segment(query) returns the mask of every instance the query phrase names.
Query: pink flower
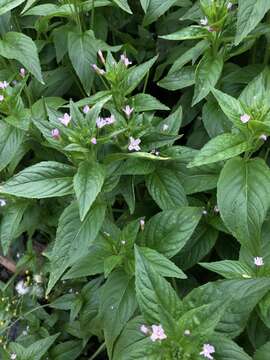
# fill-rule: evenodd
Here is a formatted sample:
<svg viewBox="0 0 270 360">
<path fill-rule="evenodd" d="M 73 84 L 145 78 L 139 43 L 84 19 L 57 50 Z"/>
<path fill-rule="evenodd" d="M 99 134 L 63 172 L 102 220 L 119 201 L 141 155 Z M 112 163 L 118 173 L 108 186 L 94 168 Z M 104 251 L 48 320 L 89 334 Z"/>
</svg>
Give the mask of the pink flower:
<svg viewBox="0 0 270 360">
<path fill-rule="evenodd" d="M 6 82 L 8 81 L 2 81 L 4 82 L 0 81 L 0 89 L 6 89 L 9 85 L 10 84 Z"/>
<path fill-rule="evenodd" d="M 204 26 L 208 25 L 208 20 L 206 16 L 205 18 L 201 19 L 200 18 L 200 23 L 203 27 Z"/>
<path fill-rule="evenodd" d="M 98 50 L 98 55 L 102 63 L 105 64 L 105 60 L 103 54 L 101 50 Z"/>
<path fill-rule="evenodd" d="M 6 201 L 4 199 L 0 199 L 0 207 L 2 207 L 6 205 Z"/>
<path fill-rule="evenodd" d="M 127 67 L 133 63 L 130 61 L 129 60 L 123 53 L 120 57 L 120 62 L 121 60 L 126 67 Z"/>
<path fill-rule="evenodd" d="M 0 95 L 0 102 L 4 100 L 4 96 L 2 95 Z"/>
<path fill-rule="evenodd" d="M 60 138 L 60 133 L 59 129 L 56 128 L 52 130 L 51 133 L 52 137 L 57 140 Z"/>
<path fill-rule="evenodd" d="M 107 124 L 105 119 L 101 117 L 98 117 L 96 121 L 96 124 L 98 128 L 102 128 L 103 127 Z"/>
<path fill-rule="evenodd" d="M 203 349 L 200 353 L 200 355 L 204 356 L 204 357 L 209 359 L 212 360 L 214 359 L 212 355 L 211 354 L 215 353 L 215 349 L 214 346 L 213 346 L 209 344 L 205 344 L 203 345 Z"/>
<path fill-rule="evenodd" d="M 132 108 L 128 105 L 124 108 L 123 109 L 124 114 L 125 113 L 128 118 L 130 118 L 131 115 L 134 110 L 134 108 Z"/>
<path fill-rule="evenodd" d="M 263 134 L 261 135 L 260 135 L 259 139 L 265 141 L 267 140 L 267 135 Z"/>
<path fill-rule="evenodd" d="M 83 108 L 83 113 L 86 114 L 90 111 L 90 107 L 87 105 L 86 104 Z"/>
<path fill-rule="evenodd" d="M 92 64 L 92 67 L 96 73 L 100 75 L 104 75 L 105 73 L 105 71 L 104 70 L 99 68 L 96 64 Z"/>
<path fill-rule="evenodd" d="M 142 141 L 138 138 L 139 139 L 135 139 L 132 137 L 130 137 L 130 142 L 128 148 L 129 151 L 135 150 L 136 151 L 140 151 L 141 149 L 139 145 L 141 142 Z"/>
<path fill-rule="evenodd" d="M 107 117 L 103 120 L 105 120 L 107 125 L 113 124 L 115 121 L 115 116 L 113 115 L 109 116 L 111 117 Z"/>
<path fill-rule="evenodd" d="M 97 139 L 94 137 L 90 140 L 92 144 L 96 145 L 97 143 Z"/>
<path fill-rule="evenodd" d="M 150 337 L 150 338 L 154 343 L 157 340 L 163 340 L 167 338 L 167 337 L 162 326 L 163 325 L 152 325 L 152 333 Z"/>
<path fill-rule="evenodd" d="M 162 128 L 163 130 L 164 131 L 168 130 L 169 126 L 166 124 L 164 124 Z"/>
<path fill-rule="evenodd" d="M 227 7 L 228 11 L 229 9 L 230 11 L 233 6 L 232 2 L 228 2 Z"/>
<path fill-rule="evenodd" d="M 250 115 L 246 114 L 242 114 L 244 115 L 241 115 L 240 119 L 242 123 L 247 123 L 250 119 Z"/>
<path fill-rule="evenodd" d="M 149 333 L 149 330 L 147 326 L 143 325 L 141 325 L 140 330 L 142 333 L 147 334 Z"/>
<path fill-rule="evenodd" d="M 144 229 L 145 225 L 145 221 L 146 220 L 142 219 L 140 221 L 140 225 L 142 232 Z"/>
<path fill-rule="evenodd" d="M 22 67 L 19 71 L 20 76 L 23 78 L 24 78 L 26 74 L 26 70 L 23 68 Z"/>
<path fill-rule="evenodd" d="M 264 265 L 264 262 L 262 257 L 255 257 L 254 260 L 254 264 L 259 267 Z"/>
<path fill-rule="evenodd" d="M 63 117 L 60 117 L 59 119 L 61 123 L 65 126 L 69 126 L 67 125 L 69 124 L 71 120 L 71 116 L 67 113 L 64 113 Z"/>
</svg>

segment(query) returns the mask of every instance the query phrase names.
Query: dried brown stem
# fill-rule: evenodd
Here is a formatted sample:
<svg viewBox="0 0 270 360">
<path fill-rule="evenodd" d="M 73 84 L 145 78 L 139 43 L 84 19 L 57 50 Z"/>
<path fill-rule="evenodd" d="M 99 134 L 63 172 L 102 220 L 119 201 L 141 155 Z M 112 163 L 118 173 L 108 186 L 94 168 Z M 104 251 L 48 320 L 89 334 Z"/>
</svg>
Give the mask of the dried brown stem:
<svg viewBox="0 0 270 360">
<path fill-rule="evenodd" d="M 14 261 L 9 259 L 8 258 L 1 255 L 0 256 L 0 265 L 1 265 L 11 272 L 14 273 L 16 272 L 16 265 Z"/>
</svg>

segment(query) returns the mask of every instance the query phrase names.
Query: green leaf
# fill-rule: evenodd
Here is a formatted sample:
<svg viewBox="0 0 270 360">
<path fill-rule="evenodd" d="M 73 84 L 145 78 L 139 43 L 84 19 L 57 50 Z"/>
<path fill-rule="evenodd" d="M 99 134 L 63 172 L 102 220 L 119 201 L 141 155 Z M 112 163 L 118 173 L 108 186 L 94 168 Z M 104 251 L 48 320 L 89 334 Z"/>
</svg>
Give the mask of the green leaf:
<svg viewBox="0 0 270 360">
<path fill-rule="evenodd" d="M 83 222 L 80 221 L 78 205 L 75 201 L 67 207 L 63 212 L 59 220 L 54 246 L 50 255 L 49 253 L 49 258 L 51 265 L 51 271 L 47 291 L 47 295 L 51 290 L 61 276 L 69 266 L 73 265 L 89 248 L 95 239 L 102 225 L 104 219 L 106 206 L 98 204 L 93 206 L 86 217 Z"/>
<path fill-rule="evenodd" d="M 91 36 L 92 32 L 87 31 L 82 33 L 69 32 L 68 37 L 68 51 L 70 59 L 75 70 L 87 94 L 89 95 L 91 90 L 92 84 L 95 74 L 91 66 L 96 63 L 96 55 L 97 51 L 94 40 L 93 35 Z"/>
<path fill-rule="evenodd" d="M 193 85 L 195 82 L 195 70 L 193 66 L 186 66 L 180 70 L 175 72 L 170 73 L 164 78 L 160 81 L 158 83 L 159 86 L 168 90 L 174 91 L 177 90 Z"/>
<path fill-rule="evenodd" d="M 187 206 L 188 204 L 184 190 L 181 181 L 181 177 L 171 169 L 163 168 L 158 168 L 151 174 L 146 177 L 146 185 L 149 192 L 152 197 L 156 202 L 162 210 L 167 210 L 183 206 Z"/>
<path fill-rule="evenodd" d="M 195 85 L 194 96 L 192 102 L 193 106 L 199 102 L 206 97 L 209 93 L 212 87 L 214 87 L 218 81 L 222 72 L 223 66 L 223 57 L 221 54 L 213 55 L 211 51 L 209 51 L 204 54 L 196 69 L 195 78 Z"/>
<path fill-rule="evenodd" d="M 173 277 L 182 279 L 186 279 L 187 278 L 185 274 L 171 261 L 161 254 L 155 250 L 145 247 L 140 247 L 139 249 L 143 255 L 148 261 L 151 266 L 156 272 L 165 277 Z"/>
<path fill-rule="evenodd" d="M 41 69 L 36 46 L 32 39 L 22 33 L 14 32 L 9 32 L 4 35 L 0 41 L 0 55 L 8 59 L 14 59 L 18 61 L 31 73 L 36 77 L 36 79 L 42 83 L 44 83 L 42 78 Z"/>
<path fill-rule="evenodd" d="M 226 116 L 231 120 L 233 124 L 237 125 L 241 124 L 240 118 L 245 112 L 240 103 L 237 99 L 234 98 L 229 95 L 222 92 L 218 90 L 213 88 L 212 92 L 219 104 L 219 105 Z"/>
<path fill-rule="evenodd" d="M 184 305 L 188 304 L 194 307 L 205 304 L 207 304 L 215 299 L 217 301 L 224 301 L 231 300 L 231 304 L 227 308 L 221 320 L 218 325 L 216 330 L 228 337 L 233 338 L 241 334 L 247 324 L 250 314 L 257 304 L 269 290 L 270 281 L 266 278 L 256 279 L 228 280 L 224 280 L 206 284 L 191 291 L 184 299 Z"/>
<path fill-rule="evenodd" d="M 241 134 L 237 134 L 225 133 L 214 138 L 209 141 L 200 151 L 195 157 L 193 161 L 187 165 L 189 168 L 197 166 L 205 165 L 224 160 L 234 157 L 246 151 L 250 150 L 251 146 Z"/>
<path fill-rule="evenodd" d="M 56 335 L 53 335 L 37 341 L 32 344 L 26 348 L 22 347 L 20 344 L 12 342 L 9 346 L 11 351 L 15 353 L 20 360 L 29 360 L 27 359 L 36 360 L 40 360 L 46 353 L 55 341 L 59 334 L 54 334 Z"/>
<path fill-rule="evenodd" d="M 25 132 L 12 126 L 5 123 L 5 122 L 1 121 L 0 124 L 0 171 L 4 169 L 12 160 L 18 152 L 21 145 L 23 143 Z"/>
<path fill-rule="evenodd" d="M 192 207 L 181 207 L 183 208 L 172 210 L 166 210 L 159 213 L 152 217 L 149 222 L 147 222 L 143 236 L 143 240 L 145 245 L 156 250 L 169 258 L 177 254 L 183 247 L 190 238 L 198 223 L 202 215 L 202 211 L 200 208 Z"/>
<path fill-rule="evenodd" d="M 130 8 L 127 0 L 112 0 L 113 2 L 126 12 L 130 14 L 132 14 L 132 12 Z"/>
<path fill-rule="evenodd" d="M 214 345 L 215 349 L 215 354 L 217 357 L 217 359 L 224 360 L 252 360 L 252 358 L 238 345 L 236 343 L 229 339 L 225 336 L 217 334 L 218 335 L 212 335 L 209 340 L 210 343 Z M 253 360 L 267 360 L 266 358 L 264 359 L 256 359 L 256 358 Z"/>
<path fill-rule="evenodd" d="M 100 315 L 103 323 L 104 329 L 105 340 L 109 356 L 111 359 L 113 345 L 118 336 L 129 319 L 130 319 L 137 307 L 137 303 L 135 293 L 134 278 L 129 278 L 125 272 L 117 271 L 110 275 L 104 286 L 101 288 L 100 305 L 99 315 Z"/>
<path fill-rule="evenodd" d="M 162 360 L 162 354 L 160 354 L 160 348 L 157 349 L 154 345 L 140 330 L 141 325 L 144 324 L 144 320 L 142 316 L 137 316 L 137 317 L 129 321 L 126 325 L 118 339 L 115 345 L 113 355 L 113 360 L 127 360 L 127 353 L 130 360 Z"/>
<path fill-rule="evenodd" d="M 73 193 L 73 186 L 72 181 L 74 173 L 74 168 L 68 165 L 52 161 L 44 161 L 23 170 L 10 179 L 0 187 L 0 193 L 7 194 L 25 198 L 38 198 L 38 199 L 51 197 L 64 196 Z"/>
<path fill-rule="evenodd" d="M 251 271 L 250 267 L 245 264 L 240 262 L 241 261 L 226 260 L 222 260 L 224 261 L 219 261 L 211 263 L 200 263 L 201 266 L 209 270 L 217 273 L 227 279 L 244 278 L 249 278 L 253 277 L 252 271 Z"/>
<path fill-rule="evenodd" d="M 263 159 L 255 159 L 245 160 L 241 158 L 236 158 L 228 161 L 221 172 L 218 184 L 217 191 L 218 206 L 223 220 L 226 226 L 239 241 L 243 245 L 252 251 L 254 256 L 260 255 L 260 248 L 261 226 L 265 219 L 266 214 L 270 204 L 269 186 L 270 184 L 270 171 Z"/>
<path fill-rule="evenodd" d="M 227 133 L 231 131 L 232 125 L 215 100 L 212 99 L 207 101 L 208 102 L 204 104 L 202 112 L 202 118 L 204 125 L 205 128 L 210 138 L 213 138 L 224 133 Z"/>
<path fill-rule="evenodd" d="M 177 2 L 177 0 L 148 0 L 146 5 L 145 0 L 141 0 L 141 3 L 145 13 L 145 16 L 143 21 L 143 25 L 146 26 L 150 24 L 155 21 Z"/>
<path fill-rule="evenodd" d="M 111 251 L 103 244 L 98 243 L 90 247 L 89 254 L 81 257 L 79 261 L 74 264 L 68 272 L 64 275 L 63 279 L 72 279 L 99 274 L 104 273 L 104 259 L 111 255 Z"/>
<path fill-rule="evenodd" d="M 24 0 L 1 0 L 0 9 L 0 15 L 2 15 L 18 6 L 24 2 L 26 1 Z"/>
<path fill-rule="evenodd" d="M 133 102 L 132 102 L 134 109 L 135 107 L 136 112 L 150 111 L 157 110 L 169 110 L 169 108 L 154 97 L 148 94 L 136 94 L 132 99 Z"/>
<path fill-rule="evenodd" d="M 9 249 L 11 243 L 13 239 L 15 239 L 18 229 L 24 213 L 27 207 L 27 203 L 19 203 L 9 206 L 7 209 L 4 213 L 1 222 L 1 234 L 0 232 L 1 243 L 4 255 L 6 255 Z"/>
<path fill-rule="evenodd" d="M 51 357 L 55 360 L 72 360 L 77 359 L 83 350 L 84 348 L 83 342 L 80 340 L 71 340 L 69 341 L 65 341 L 58 344 L 51 349 L 50 352 Z"/>
<path fill-rule="evenodd" d="M 192 26 L 185 28 L 171 34 L 167 35 L 159 36 L 162 38 L 168 40 L 180 40 L 199 39 L 210 36 L 209 35 L 209 31 L 206 29 L 202 27 L 198 26 Z"/>
<path fill-rule="evenodd" d="M 239 0 L 238 2 L 239 8 L 238 6 L 237 23 L 237 29 L 235 41 L 235 45 L 237 45 L 254 29 L 263 18 L 267 12 L 270 8 L 270 4 L 268 1 L 260 0 Z"/>
<path fill-rule="evenodd" d="M 171 315 L 176 316 L 179 312 L 181 308 L 181 302 L 171 285 L 153 268 L 141 250 L 135 246 L 135 271 L 137 300 L 142 313 L 146 321 L 150 323 L 160 323 L 159 307 L 163 308 L 168 311 Z"/>
<path fill-rule="evenodd" d="M 78 200 L 80 215 L 81 220 L 85 220 L 84 219 L 96 198 L 100 192 L 104 182 L 105 176 L 105 171 L 103 166 L 98 163 L 95 163 L 87 161 L 80 162 L 79 168 L 77 173 L 74 177 L 74 187 L 76 196 Z"/>
<path fill-rule="evenodd" d="M 124 90 L 125 88 L 125 95 L 127 95 L 131 93 L 140 83 L 146 75 L 148 73 L 155 62 L 159 56 L 155 56 L 155 57 L 140 65 L 133 67 L 128 70 L 128 73 L 127 78 L 124 83 L 119 85 L 121 87 L 122 85 Z"/>
<path fill-rule="evenodd" d="M 270 347 L 270 342 L 268 342 L 265 344 L 257 350 L 256 351 L 254 356 L 254 360 L 267 360 L 269 359 Z"/>
<path fill-rule="evenodd" d="M 120 255 L 111 255 L 107 257 L 106 257 L 104 261 L 104 277 L 107 278 L 112 271 L 119 265 L 120 265 L 123 259 L 124 258 Z"/>
</svg>

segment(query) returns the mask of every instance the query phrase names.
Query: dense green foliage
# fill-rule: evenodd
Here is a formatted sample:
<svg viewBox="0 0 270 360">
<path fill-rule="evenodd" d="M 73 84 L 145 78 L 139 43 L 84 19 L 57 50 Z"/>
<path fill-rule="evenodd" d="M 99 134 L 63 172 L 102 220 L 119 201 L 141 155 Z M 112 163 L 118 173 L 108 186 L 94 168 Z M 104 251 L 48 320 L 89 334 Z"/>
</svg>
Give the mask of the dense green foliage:
<svg viewBox="0 0 270 360">
<path fill-rule="evenodd" d="M 27 360 L 204 360 L 269 360 L 270 348 L 270 168 L 269 152 L 270 120 L 270 0 L 0 0 L 0 330 L 0 359 Z"/>
</svg>

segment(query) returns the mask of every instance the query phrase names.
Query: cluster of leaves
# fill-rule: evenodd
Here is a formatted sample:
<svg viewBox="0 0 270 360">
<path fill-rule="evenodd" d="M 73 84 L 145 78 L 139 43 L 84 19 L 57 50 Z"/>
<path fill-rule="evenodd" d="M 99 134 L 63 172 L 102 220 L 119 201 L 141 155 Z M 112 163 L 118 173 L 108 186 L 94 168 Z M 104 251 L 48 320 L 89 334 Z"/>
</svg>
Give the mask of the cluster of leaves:
<svg viewBox="0 0 270 360">
<path fill-rule="evenodd" d="M 73 360 L 77 359 L 142 360 L 269 360 L 270 346 L 270 220 L 269 216 L 270 196 L 269 142 L 270 130 L 270 1 L 260 0 L 0 0 L 0 262 L 9 272 L 2 270 L 0 284 L 0 358 L 4 360 Z"/>
</svg>

